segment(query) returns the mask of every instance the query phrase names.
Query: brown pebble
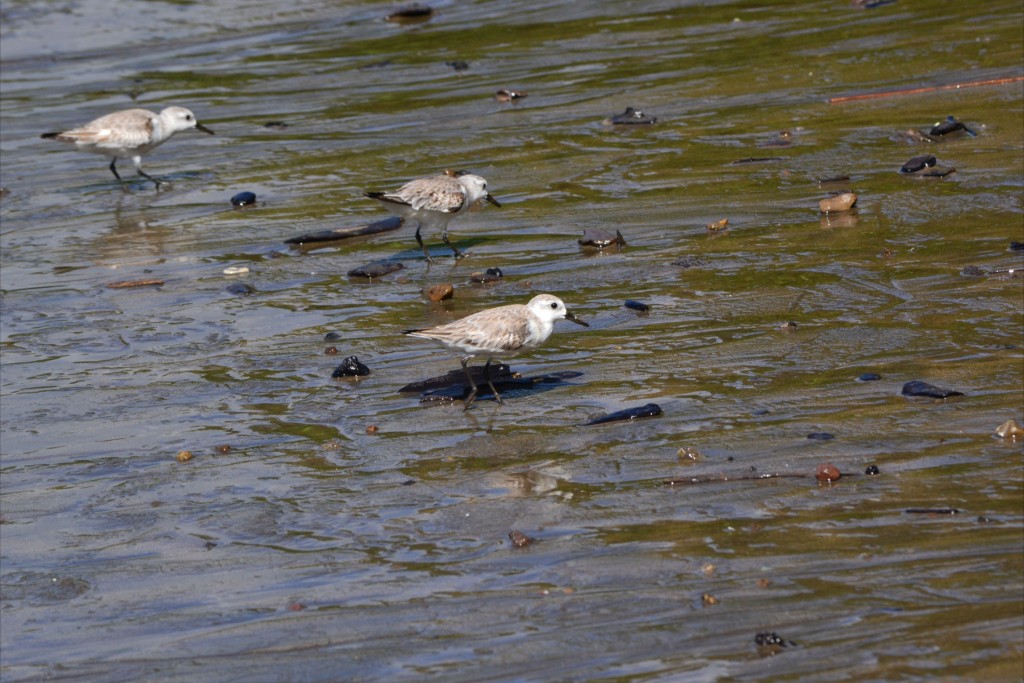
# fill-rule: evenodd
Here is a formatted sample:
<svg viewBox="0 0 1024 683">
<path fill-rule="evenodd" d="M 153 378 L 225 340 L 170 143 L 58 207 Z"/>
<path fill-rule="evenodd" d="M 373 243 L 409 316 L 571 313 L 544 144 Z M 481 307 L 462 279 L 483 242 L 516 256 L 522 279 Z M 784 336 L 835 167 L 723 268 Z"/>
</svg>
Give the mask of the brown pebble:
<svg viewBox="0 0 1024 683">
<path fill-rule="evenodd" d="M 433 302 L 438 302 L 452 298 L 454 294 L 454 286 L 448 283 L 439 283 L 431 286 L 425 289 L 424 294 Z"/>
<path fill-rule="evenodd" d="M 1024 429 L 1015 420 L 1011 419 L 1000 425 L 996 430 L 996 434 L 1002 438 L 1014 440 L 1021 439 L 1024 435 Z"/>
<path fill-rule="evenodd" d="M 762 578 L 757 580 L 758 587 L 762 588 L 766 588 L 773 584 L 771 579 Z"/>
<path fill-rule="evenodd" d="M 301 611 L 306 609 L 306 605 L 301 603 L 295 602 L 289 604 L 287 609 L 290 611 Z"/>
<path fill-rule="evenodd" d="M 678 448 L 677 455 L 680 461 L 685 462 L 693 462 L 704 458 L 697 448 L 687 446 L 689 447 Z"/>
<path fill-rule="evenodd" d="M 701 568 L 702 573 L 707 576 L 713 575 L 716 569 L 715 565 L 711 563 L 705 563 Z"/>
<path fill-rule="evenodd" d="M 164 281 L 159 279 L 142 279 L 144 280 L 122 281 L 118 281 L 106 284 L 106 287 L 111 288 L 129 288 L 149 286 L 160 286 L 164 285 Z"/>
<path fill-rule="evenodd" d="M 193 457 L 191 452 L 187 450 L 183 450 L 178 452 L 177 457 L 178 462 L 185 462 L 190 461 Z"/>
<path fill-rule="evenodd" d="M 379 427 L 375 425 L 370 425 L 366 427 L 366 433 L 369 434 L 375 434 L 379 431 Z"/>
<path fill-rule="evenodd" d="M 831 213 L 848 211 L 855 206 L 858 196 L 851 192 L 845 192 L 838 195 L 824 199 L 819 202 L 819 208 L 822 213 Z"/>
<path fill-rule="evenodd" d="M 820 465 L 816 468 L 815 477 L 819 482 L 828 483 L 834 482 L 841 477 L 841 473 L 837 467 L 830 463 L 825 463 Z"/>
<path fill-rule="evenodd" d="M 324 353 L 326 355 L 335 355 L 338 353 L 338 349 L 334 346 L 330 346 L 330 347 L 325 348 Z"/>
<path fill-rule="evenodd" d="M 727 217 L 717 221 L 706 225 L 706 230 L 713 232 L 720 231 L 728 228 L 728 221 Z"/>
<path fill-rule="evenodd" d="M 219 454 L 227 454 L 231 452 L 232 448 L 229 444 L 225 444 L 215 446 L 215 451 Z"/>
<path fill-rule="evenodd" d="M 718 599 L 714 596 L 710 594 L 706 593 L 702 595 L 702 601 L 705 606 L 715 605 L 718 604 Z"/>
<path fill-rule="evenodd" d="M 529 546 L 537 540 L 517 530 L 513 530 L 509 532 L 508 536 L 514 548 L 521 548 Z"/>
</svg>

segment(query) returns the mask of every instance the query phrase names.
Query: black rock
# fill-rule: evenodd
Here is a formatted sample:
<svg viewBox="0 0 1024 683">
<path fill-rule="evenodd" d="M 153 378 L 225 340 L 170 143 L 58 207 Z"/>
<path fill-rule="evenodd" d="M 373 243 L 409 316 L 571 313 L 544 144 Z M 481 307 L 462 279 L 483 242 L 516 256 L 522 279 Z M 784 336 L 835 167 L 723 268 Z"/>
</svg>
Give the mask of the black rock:
<svg viewBox="0 0 1024 683">
<path fill-rule="evenodd" d="M 1010 241 L 1009 251 L 1024 251 L 1024 242 Z"/>
<path fill-rule="evenodd" d="M 662 409 L 656 403 L 650 403 L 639 407 L 629 408 L 596 418 L 590 421 L 585 423 L 585 426 L 603 424 L 620 421 L 629 421 L 641 418 L 657 416 L 662 414 Z"/>
<path fill-rule="evenodd" d="M 623 113 L 611 117 L 610 121 L 612 124 L 633 125 L 650 125 L 656 123 L 657 119 L 656 117 L 645 115 L 642 111 L 634 109 L 633 107 L 627 107 Z"/>
<path fill-rule="evenodd" d="M 360 376 L 365 376 L 370 374 L 370 369 L 359 361 L 356 356 L 349 356 L 344 359 L 339 366 L 336 367 L 331 376 L 333 378 Z"/>
<path fill-rule="evenodd" d="M 288 128 L 288 124 L 282 121 L 271 121 L 264 124 L 264 127 L 269 129 L 276 130 L 283 130 Z"/>
<path fill-rule="evenodd" d="M 962 131 L 971 136 L 976 136 L 977 134 L 960 121 L 956 120 L 954 116 L 948 115 L 945 121 L 937 122 L 929 131 L 929 136 L 942 136 L 957 132 Z"/>
<path fill-rule="evenodd" d="M 250 206 L 255 204 L 257 198 L 254 192 L 244 191 L 238 193 L 232 197 L 230 201 L 233 206 L 238 207 Z"/>
<path fill-rule="evenodd" d="M 857 380 L 863 382 L 880 380 L 881 376 L 876 373 L 863 373 L 858 376 Z"/>
<path fill-rule="evenodd" d="M 812 440 L 817 440 L 824 441 L 831 440 L 835 438 L 833 434 L 822 432 L 817 432 L 815 433 L 810 433 L 807 435 L 807 439 Z"/>
<path fill-rule="evenodd" d="M 650 311 L 650 305 L 640 302 L 633 300 L 627 300 L 624 302 L 624 306 L 630 309 L 635 310 L 642 312 L 646 312 Z"/>
<path fill-rule="evenodd" d="M 900 173 L 916 173 L 936 165 L 938 159 L 933 155 L 922 155 L 911 158 L 900 169 Z"/>
<path fill-rule="evenodd" d="M 450 67 L 457 72 L 467 70 L 471 67 L 468 62 L 459 60 L 461 61 L 456 61 L 446 62 L 446 65 Z"/>
<path fill-rule="evenodd" d="M 484 273 L 476 272 L 472 273 L 470 277 L 471 282 L 478 283 L 491 283 L 503 279 L 503 274 L 500 268 L 496 267 L 494 268 L 490 268 L 483 272 Z"/>
<path fill-rule="evenodd" d="M 226 286 L 226 291 L 233 294 L 244 296 L 251 295 L 257 291 L 255 287 L 246 283 L 240 282 L 236 282 Z"/>
<path fill-rule="evenodd" d="M 387 261 L 381 261 L 372 263 L 351 270 L 346 274 L 350 277 L 360 277 L 371 278 L 380 277 L 395 272 L 404 268 L 403 264 L 399 262 Z"/>
<path fill-rule="evenodd" d="M 326 341 L 334 341 L 339 340 L 343 337 L 340 333 L 332 331 L 325 334 L 324 339 Z"/>
<path fill-rule="evenodd" d="M 881 474 L 879 468 L 875 465 L 869 465 L 865 471 L 865 475 L 872 476 Z"/>
<path fill-rule="evenodd" d="M 902 395 L 907 396 L 934 398 L 941 398 L 943 399 L 956 396 L 963 396 L 964 393 L 948 389 L 941 389 L 935 386 L 922 381 L 915 381 L 905 383 L 901 391 Z"/>
<path fill-rule="evenodd" d="M 755 636 L 755 643 L 760 647 L 781 647 L 796 646 L 796 643 L 785 639 L 773 632 L 765 632 L 759 633 Z"/>
</svg>

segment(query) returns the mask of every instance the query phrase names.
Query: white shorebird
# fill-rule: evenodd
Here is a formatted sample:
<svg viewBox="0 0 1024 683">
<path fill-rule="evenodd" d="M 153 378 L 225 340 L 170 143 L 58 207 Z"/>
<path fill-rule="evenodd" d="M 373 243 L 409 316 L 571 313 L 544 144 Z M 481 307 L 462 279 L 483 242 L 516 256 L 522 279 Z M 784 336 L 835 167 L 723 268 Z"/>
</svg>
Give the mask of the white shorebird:
<svg viewBox="0 0 1024 683">
<path fill-rule="evenodd" d="M 467 367 L 468 361 L 476 355 L 486 353 L 488 357 L 484 367 L 484 374 L 497 402 L 501 404 L 501 399 L 490 378 L 489 367 L 493 356 L 497 354 L 509 355 L 524 349 L 535 347 L 544 342 L 552 333 L 554 324 L 557 320 L 566 319 L 586 327 L 590 325 L 568 311 L 561 299 L 549 294 L 541 294 L 536 296 L 525 305 L 520 304 L 508 305 L 484 310 L 450 323 L 424 329 L 404 331 L 404 334 L 437 341 L 452 349 L 465 352 L 460 361 L 471 389 L 465 400 L 465 409 L 469 408 L 475 399 L 478 389 Z"/>
<path fill-rule="evenodd" d="M 421 230 L 424 225 L 431 228 L 440 228 L 443 241 L 453 252 L 457 259 L 465 255 L 449 242 L 447 227 L 451 219 L 469 210 L 473 205 L 482 200 L 499 207 L 500 203 L 487 191 L 487 183 L 484 178 L 464 171 L 453 171 L 449 170 L 440 175 L 413 180 L 392 192 L 365 192 L 364 196 L 379 201 L 391 212 L 401 217 L 417 221 L 416 238 L 428 262 L 432 260 L 421 238 Z"/>
<path fill-rule="evenodd" d="M 142 109 L 128 109 L 105 115 L 77 128 L 63 132 L 42 134 L 41 138 L 73 143 L 79 150 L 113 157 L 109 167 L 126 193 L 129 189 L 116 170 L 116 162 L 118 158 L 130 159 L 139 175 L 154 182 L 158 190 L 162 182 L 144 172 L 141 167 L 142 157 L 172 137 L 175 133 L 193 128 L 212 135 L 213 131 L 199 123 L 191 110 L 182 107 L 172 106 L 164 109 L 158 114 Z"/>
</svg>

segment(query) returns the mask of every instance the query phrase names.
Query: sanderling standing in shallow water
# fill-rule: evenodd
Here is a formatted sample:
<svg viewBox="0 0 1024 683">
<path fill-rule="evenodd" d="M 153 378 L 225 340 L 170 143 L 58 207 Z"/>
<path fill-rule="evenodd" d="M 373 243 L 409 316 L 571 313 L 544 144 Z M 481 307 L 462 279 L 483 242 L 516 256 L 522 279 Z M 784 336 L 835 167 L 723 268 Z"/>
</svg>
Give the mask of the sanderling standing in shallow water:
<svg viewBox="0 0 1024 683">
<path fill-rule="evenodd" d="M 141 158 L 178 132 L 194 128 L 212 135 L 213 131 L 199 123 L 191 111 L 182 107 L 172 106 L 164 109 L 158 114 L 142 109 L 131 109 L 115 112 L 98 118 L 83 126 L 64 132 L 42 134 L 42 138 L 74 143 L 79 150 L 100 154 L 113 157 L 109 167 L 126 193 L 129 189 L 116 170 L 116 162 L 118 158 L 130 159 L 139 175 L 154 182 L 158 190 L 162 182 L 144 172 L 141 167 Z"/>
<path fill-rule="evenodd" d="M 569 312 L 561 299 L 549 294 L 536 295 L 527 305 L 520 304 L 508 305 L 484 310 L 453 322 L 425 329 L 404 331 L 404 334 L 439 341 L 447 347 L 467 353 L 460 361 L 471 389 L 465 400 L 465 409 L 469 408 L 475 399 L 478 389 L 467 367 L 468 361 L 476 355 L 485 353 L 489 356 L 484 367 L 484 374 L 497 402 L 502 402 L 499 394 L 490 379 L 489 368 L 493 356 L 497 354 L 509 355 L 526 348 L 532 348 L 544 342 L 551 335 L 555 321 L 564 318 L 586 327 L 590 325 Z"/>
<path fill-rule="evenodd" d="M 487 183 L 484 178 L 464 171 L 449 171 L 441 175 L 413 180 L 393 192 L 366 192 L 363 196 L 380 201 L 389 211 L 404 218 L 417 220 L 416 238 L 428 262 L 432 261 L 421 237 L 422 226 L 441 228 L 443 241 L 453 252 L 457 259 L 465 255 L 449 242 L 447 227 L 451 219 L 469 210 L 474 205 L 482 199 L 498 207 L 502 206 L 487 190 Z"/>
</svg>

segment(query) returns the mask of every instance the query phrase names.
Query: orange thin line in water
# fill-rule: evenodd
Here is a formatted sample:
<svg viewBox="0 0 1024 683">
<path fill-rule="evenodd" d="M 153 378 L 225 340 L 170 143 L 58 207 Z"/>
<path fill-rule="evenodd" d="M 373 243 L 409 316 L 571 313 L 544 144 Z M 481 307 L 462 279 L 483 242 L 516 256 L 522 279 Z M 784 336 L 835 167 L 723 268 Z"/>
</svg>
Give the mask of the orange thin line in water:
<svg viewBox="0 0 1024 683">
<path fill-rule="evenodd" d="M 829 98 L 828 102 L 832 104 L 853 101 L 916 94 L 946 90 L 953 90 L 962 88 L 993 85 L 1002 85 L 1016 82 L 1024 81 L 1024 76 L 1018 76 L 939 86 L 933 86 L 909 89 L 841 96 Z"/>
</svg>

